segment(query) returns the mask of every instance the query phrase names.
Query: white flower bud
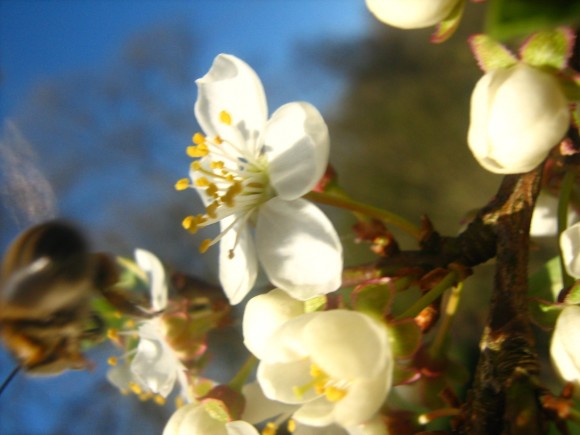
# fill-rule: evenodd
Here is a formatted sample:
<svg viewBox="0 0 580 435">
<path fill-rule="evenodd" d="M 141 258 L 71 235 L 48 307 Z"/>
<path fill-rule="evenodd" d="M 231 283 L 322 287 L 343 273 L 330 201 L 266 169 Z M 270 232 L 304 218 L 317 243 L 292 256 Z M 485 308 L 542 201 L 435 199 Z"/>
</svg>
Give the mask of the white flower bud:
<svg viewBox="0 0 580 435">
<path fill-rule="evenodd" d="M 580 306 L 571 305 L 566 307 L 559 316 L 553 333 L 550 351 L 553 364 L 560 377 L 567 382 L 571 382 L 575 385 L 576 395 L 578 397 L 580 393 L 580 349 L 577 332 L 580 328 Z"/>
<path fill-rule="evenodd" d="M 481 78 L 474 89 L 471 99 L 471 118 L 468 136 L 469 147 L 480 164 L 489 171 L 503 174 L 528 172 L 541 163 L 547 156 L 549 152 L 564 136 L 569 126 L 570 115 L 566 99 L 554 76 L 522 63 L 510 68 L 490 71 Z"/>
<path fill-rule="evenodd" d="M 560 247 L 562 254 L 563 262 L 567 273 L 571 276 L 577 279 L 580 278 L 580 223 L 577 223 L 564 230 L 560 236 Z"/>
<path fill-rule="evenodd" d="M 435 25 L 445 19 L 450 13 L 453 7 L 457 4 L 457 0 L 366 0 L 367 8 L 381 21 L 392 26 L 405 29 L 412 29 L 428 27 Z"/>
</svg>

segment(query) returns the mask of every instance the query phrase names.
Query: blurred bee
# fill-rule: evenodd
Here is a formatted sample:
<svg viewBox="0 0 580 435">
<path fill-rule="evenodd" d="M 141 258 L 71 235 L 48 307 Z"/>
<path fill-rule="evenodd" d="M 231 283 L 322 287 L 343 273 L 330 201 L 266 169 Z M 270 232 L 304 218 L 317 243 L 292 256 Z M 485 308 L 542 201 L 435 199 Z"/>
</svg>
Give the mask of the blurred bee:
<svg viewBox="0 0 580 435">
<path fill-rule="evenodd" d="M 60 221 L 50 221 L 31 228 L 16 238 L 9 247 L 3 258 L 0 271 L 0 334 L 7 348 L 18 361 L 21 368 L 32 374 L 53 375 L 69 369 L 85 369 L 91 365 L 81 352 L 81 345 L 86 340 L 93 340 L 101 335 L 103 324 L 91 309 L 91 301 L 96 295 L 108 293 L 107 289 L 117 282 L 118 275 L 114 262 L 103 254 L 91 254 L 84 236 L 70 224 Z"/>
</svg>

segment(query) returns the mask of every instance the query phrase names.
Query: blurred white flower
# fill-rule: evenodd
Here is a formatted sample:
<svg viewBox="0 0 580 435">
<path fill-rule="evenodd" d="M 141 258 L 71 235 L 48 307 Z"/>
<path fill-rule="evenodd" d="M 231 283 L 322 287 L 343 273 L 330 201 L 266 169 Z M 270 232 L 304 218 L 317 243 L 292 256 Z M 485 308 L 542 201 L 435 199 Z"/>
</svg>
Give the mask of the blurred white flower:
<svg viewBox="0 0 580 435">
<path fill-rule="evenodd" d="M 534 67 L 521 63 L 513 67 L 489 71 L 478 81 L 471 98 L 471 117 L 468 138 L 469 147 L 480 164 L 489 171 L 503 174 L 528 172 L 540 164 L 547 156 L 549 152 L 564 136 L 569 126 L 570 114 L 567 101 L 555 77 Z"/>
<path fill-rule="evenodd" d="M 108 379 L 119 388 L 123 390 L 130 389 L 134 390 L 139 389 L 152 392 L 165 398 L 170 394 L 174 387 L 176 381 L 178 381 L 184 394 L 187 388 L 186 369 L 173 349 L 166 340 L 166 330 L 164 322 L 159 315 L 142 322 L 138 328 L 139 343 L 129 365 L 123 364 L 112 367 L 109 372 Z M 157 257 L 150 252 L 138 248 L 135 252 L 135 258 L 138 266 L 148 275 L 151 294 L 151 307 L 154 312 L 160 312 L 167 307 L 167 289 L 165 273 L 163 266 Z"/>
<path fill-rule="evenodd" d="M 565 307 L 558 317 L 552 337 L 550 351 L 552 362 L 556 370 L 564 381 L 574 383 L 576 396 L 580 398 L 580 348 L 578 338 L 578 332 L 580 329 L 580 306 L 571 305 Z"/>
<path fill-rule="evenodd" d="M 294 316 L 294 311 L 290 310 L 290 319 L 280 324 L 266 337 L 256 328 L 248 327 L 248 323 L 253 321 L 260 322 L 258 317 L 245 315 L 244 322 L 245 342 L 260 360 L 257 375 L 257 379 L 266 397 L 283 403 L 300 405 L 292 416 L 296 421 L 308 426 L 320 427 L 338 424 L 344 428 L 353 428 L 372 420 L 386 398 L 392 383 L 393 360 L 386 327 L 374 319 L 361 313 L 344 310 L 308 313 Z M 273 316 L 278 319 L 272 322 L 273 327 L 285 314 Z"/>
<path fill-rule="evenodd" d="M 563 231 L 560 237 L 560 246 L 564 265 L 568 274 L 576 279 L 580 279 L 580 222 L 569 227 Z"/>
<path fill-rule="evenodd" d="M 536 205 L 533 212 L 530 230 L 530 234 L 535 237 L 553 236 L 557 233 L 558 225 L 557 221 L 558 203 L 558 198 L 552 195 L 542 192 L 541 192 L 537 199 Z M 568 216 L 568 225 L 572 224 L 576 219 L 576 213 L 571 209 L 569 209 Z"/>
<path fill-rule="evenodd" d="M 195 402 L 186 405 L 180 408 L 173 414 L 164 428 L 163 435 L 259 435 L 258 431 L 250 424 L 244 421 L 239 420 L 228 422 L 224 422 L 215 418 L 208 412 L 203 403 Z"/>
<path fill-rule="evenodd" d="M 318 207 L 300 198 L 314 187 L 326 170 L 329 151 L 328 129 L 319 112 L 312 105 L 302 102 L 293 102 L 280 107 L 269 120 L 265 95 L 260 79 L 248 65 L 234 56 L 222 54 L 215 59 L 209 72 L 197 82 L 199 92 L 195 107 L 195 114 L 204 134 L 198 133 L 194 136 L 194 145 L 188 148 L 189 156 L 202 158 L 193 162 L 190 174 L 192 185 L 202 197 L 206 207 L 206 214 L 186 217 L 184 227 L 192 232 L 219 221 L 221 231 L 217 238 L 202 243 L 202 252 L 215 243 L 220 243 L 220 281 L 232 304 L 238 304 L 255 284 L 258 260 L 271 282 L 301 300 L 336 290 L 340 286 L 342 267 L 342 247 L 333 225 Z M 177 183 L 177 189 L 189 187 L 189 181 L 185 178 Z"/>
<path fill-rule="evenodd" d="M 379 20 L 389 25 L 400 28 L 407 29 L 423 28 L 435 25 L 442 21 L 449 15 L 453 8 L 458 2 L 458 0 L 366 0 L 367 7 Z"/>
</svg>

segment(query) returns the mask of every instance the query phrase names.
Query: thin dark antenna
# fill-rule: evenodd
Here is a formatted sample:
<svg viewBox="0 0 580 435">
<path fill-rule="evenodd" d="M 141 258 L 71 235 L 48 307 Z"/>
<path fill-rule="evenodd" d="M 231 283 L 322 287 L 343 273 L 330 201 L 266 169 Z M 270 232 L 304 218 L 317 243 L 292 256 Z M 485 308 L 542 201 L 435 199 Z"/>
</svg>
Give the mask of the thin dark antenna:
<svg viewBox="0 0 580 435">
<path fill-rule="evenodd" d="M 0 386 L 0 396 L 1 396 L 5 389 L 9 384 L 22 367 L 18 364 L 12 371 Z"/>
</svg>

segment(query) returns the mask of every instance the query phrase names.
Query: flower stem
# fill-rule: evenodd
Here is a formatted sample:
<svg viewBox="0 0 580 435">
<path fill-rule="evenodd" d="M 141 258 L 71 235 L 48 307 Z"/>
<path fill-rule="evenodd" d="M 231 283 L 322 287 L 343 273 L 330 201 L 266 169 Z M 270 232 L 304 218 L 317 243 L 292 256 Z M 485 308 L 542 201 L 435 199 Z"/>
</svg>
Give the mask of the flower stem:
<svg viewBox="0 0 580 435">
<path fill-rule="evenodd" d="M 430 349 L 431 356 L 436 360 L 441 359 L 443 353 L 445 340 L 448 332 L 450 328 L 459 303 L 463 287 L 463 281 L 454 286 L 452 289 L 447 301 L 445 309 L 434 339 Z"/>
<path fill-rule="evenodd" d="M 439 283 L 426 293 L 409 308 L 397 317 L 396 320 L 417 316 L 422 310 L 438 298 L 442 293 L 456 282 L 458 275 L 456 271 L 450 271 Z"/>
<path fill-rule="evenodd" d="M 562 181 L 558 206 L 558 235 L 557 240 L 559 240 L 562 232 L 567 228 L 568 222 L 568 211 L 571 194 L 575 177 L 574 171 L 567 171 Z M 560 265 L 562 277 L 562 284 L 565 289 L 574 283 L 574 279 L 567 273 L 564 263 L 563 255 L 560 247 L 559 246 L 560 261 Z"/>
<path fill-rule="evenodd" d="M 398 215 L 389 211 L 381 209 L 358 202 L 342 196 L 330 195 L 325 193 L 312 191 L 305 195 L 304 198 L 319 203 L 345 209 L 370 217 L 378 219 L 387 224 L 393 225 L 417 239 L 419 239 L 421 234 L 420 228 L 409 221 Z"/>
<path fill-rule="evenodd" d="M 248 378 L 258 362 L 258 359 L 254 355 L 250 355 L 245 362 L 236 375 L 232 378 L 228 384 L 229 387 L 236 391 L 241 392 L 242 388 L 245 384 Z"/>
</svg>

